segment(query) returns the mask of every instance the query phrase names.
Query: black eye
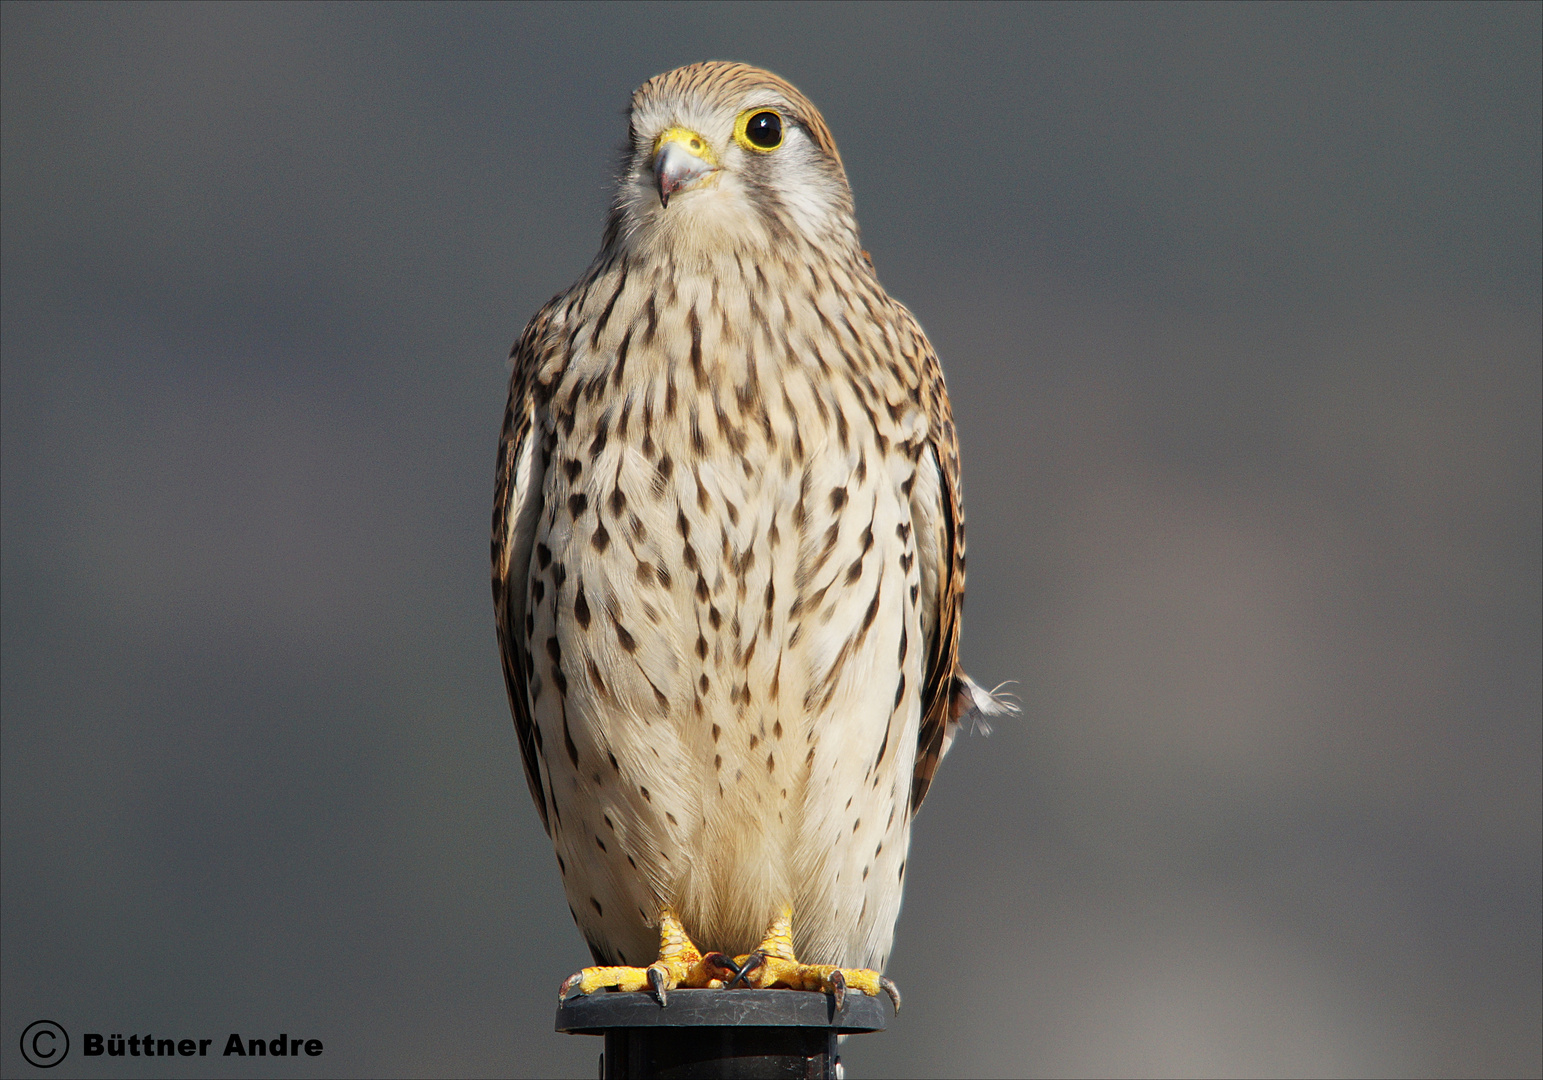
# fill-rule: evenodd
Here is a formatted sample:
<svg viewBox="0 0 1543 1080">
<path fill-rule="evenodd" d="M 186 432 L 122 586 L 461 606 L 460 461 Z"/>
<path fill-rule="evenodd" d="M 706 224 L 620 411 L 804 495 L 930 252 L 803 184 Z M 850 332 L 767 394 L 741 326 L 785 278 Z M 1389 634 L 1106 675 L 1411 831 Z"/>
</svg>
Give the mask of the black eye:
<svg viewBox="0 0 1543 1080">
<path fill-rule="evenodd" d="M 782 138 L 782 120 L 776 112 L 764 111 L 753 115 L 746 123 L 745 136 L 755 146 L 764 149 L 773 149 L 780 145 Z"/>
</svg>

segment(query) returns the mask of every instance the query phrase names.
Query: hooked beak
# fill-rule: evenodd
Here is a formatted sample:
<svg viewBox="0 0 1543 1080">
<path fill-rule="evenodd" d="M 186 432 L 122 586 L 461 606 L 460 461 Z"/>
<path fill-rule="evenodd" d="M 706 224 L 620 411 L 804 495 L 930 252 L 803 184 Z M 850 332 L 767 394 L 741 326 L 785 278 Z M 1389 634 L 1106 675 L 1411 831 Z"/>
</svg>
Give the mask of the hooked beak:
<svg viewBox="0 0 1543 1080">
<path fill-rule="evenodd" d="M 656 141 L 653 167 L 662 206 L 667 208 L 671 195 L 717 171 L 718 167 L 713 154 L 705 139 L 695 132 L 677 127 L 665 131 Z"/>
</svg>

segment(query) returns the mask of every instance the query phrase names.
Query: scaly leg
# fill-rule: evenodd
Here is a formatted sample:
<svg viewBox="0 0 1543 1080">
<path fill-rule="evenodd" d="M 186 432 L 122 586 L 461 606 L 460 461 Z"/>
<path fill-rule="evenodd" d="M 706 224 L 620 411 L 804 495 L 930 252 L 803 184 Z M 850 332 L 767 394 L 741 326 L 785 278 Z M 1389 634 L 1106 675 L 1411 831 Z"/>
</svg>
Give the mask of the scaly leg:
<svg viewBox="0 0 1543 1080">
<path fill-rule="evenodd" d="M 652 988 L 662 1006 L 666 1004 L 668 990 L 679 987 L 694 988 L 722 988 L 724 977 L 737 971 L 721 953 L 702 954 L 687 934 L 677 915 L 666 906 L 660 913 L 660 938 L 659 959 L 647 968 L 620 966 L 598 966 L 585 968 L 564 981 L 559 991 L 559 1004 L 576 988 L 584 996 L 606 987 L 628 992 Z"/>
<path fill-rule="evenodd" d="M 738 971 L 728 984 L 731 988 L 742 983 L 753 988 L 779 987 L 833 993 L 838 1010 L 842 1007 L 847 989 L 853 989 L 874 997 L 881 992 L 889 996 L 897 1013 L 902 1002 L 895 983 L 870 969 L 799 963 L 796 958 L 793 945 L 791 905 L 784 904 L 773 921 L 764 940 L 754 952 L 737 958 L 730 966 Z"/>
</svg>

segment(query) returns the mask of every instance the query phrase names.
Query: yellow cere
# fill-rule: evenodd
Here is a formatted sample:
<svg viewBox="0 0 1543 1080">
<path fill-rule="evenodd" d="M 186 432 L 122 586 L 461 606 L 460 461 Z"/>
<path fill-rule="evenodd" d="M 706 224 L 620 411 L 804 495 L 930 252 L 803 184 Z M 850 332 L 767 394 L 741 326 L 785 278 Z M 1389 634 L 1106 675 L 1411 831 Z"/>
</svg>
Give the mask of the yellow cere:
<svg viewBox="0 0 1543 1080">
<path fill-rule="evenodd" d="M 718 164 L 716 157 L 707 141 L 697 132 L 677 126 L 668 129 L 658 136 L 654 145 L 653 151 L 656 156 L 666 144 L 672 142 L 678 143 L 689 152 L 715 168 Z"/>
<path fill-rule="evenodd" d="M 747 134 L 748 123 L 752 118 L 763 113 L 771 113 L 781 120 L 781 116 L 777 110 L 764 107 L 758 107 L 743 111 L 736 118 L 733 136 L 735 141 L 743 148 L 761 154 L 771 153 L 780 147 L 784 141 L 780 134 L 776 144 L 768 147 L 757 145 L 750 140 Z"/>
</svg>

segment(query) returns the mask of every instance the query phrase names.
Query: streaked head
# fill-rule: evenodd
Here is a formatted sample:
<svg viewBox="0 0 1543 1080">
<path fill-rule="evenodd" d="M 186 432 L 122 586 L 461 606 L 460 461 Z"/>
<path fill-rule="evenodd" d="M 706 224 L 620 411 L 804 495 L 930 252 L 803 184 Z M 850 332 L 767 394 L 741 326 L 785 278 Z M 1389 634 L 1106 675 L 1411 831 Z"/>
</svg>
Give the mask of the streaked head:
<svg viewBox="0 0 1543 1080">
<path fill-rule="evenodd" d="M 856 250 L 857 238 L 850 192 L 836 145 L 816 107 L 792 85 L 770 72 L 738 63 L 715 61 L 683 67 L 648 80 L 632 95 L 630 141 L 613 216 L 614 233 L 630 247 L 709 250 L 731 245 L 785 242 L 791 234 L 826 248 L 834 243 Z"/>
</svg>

